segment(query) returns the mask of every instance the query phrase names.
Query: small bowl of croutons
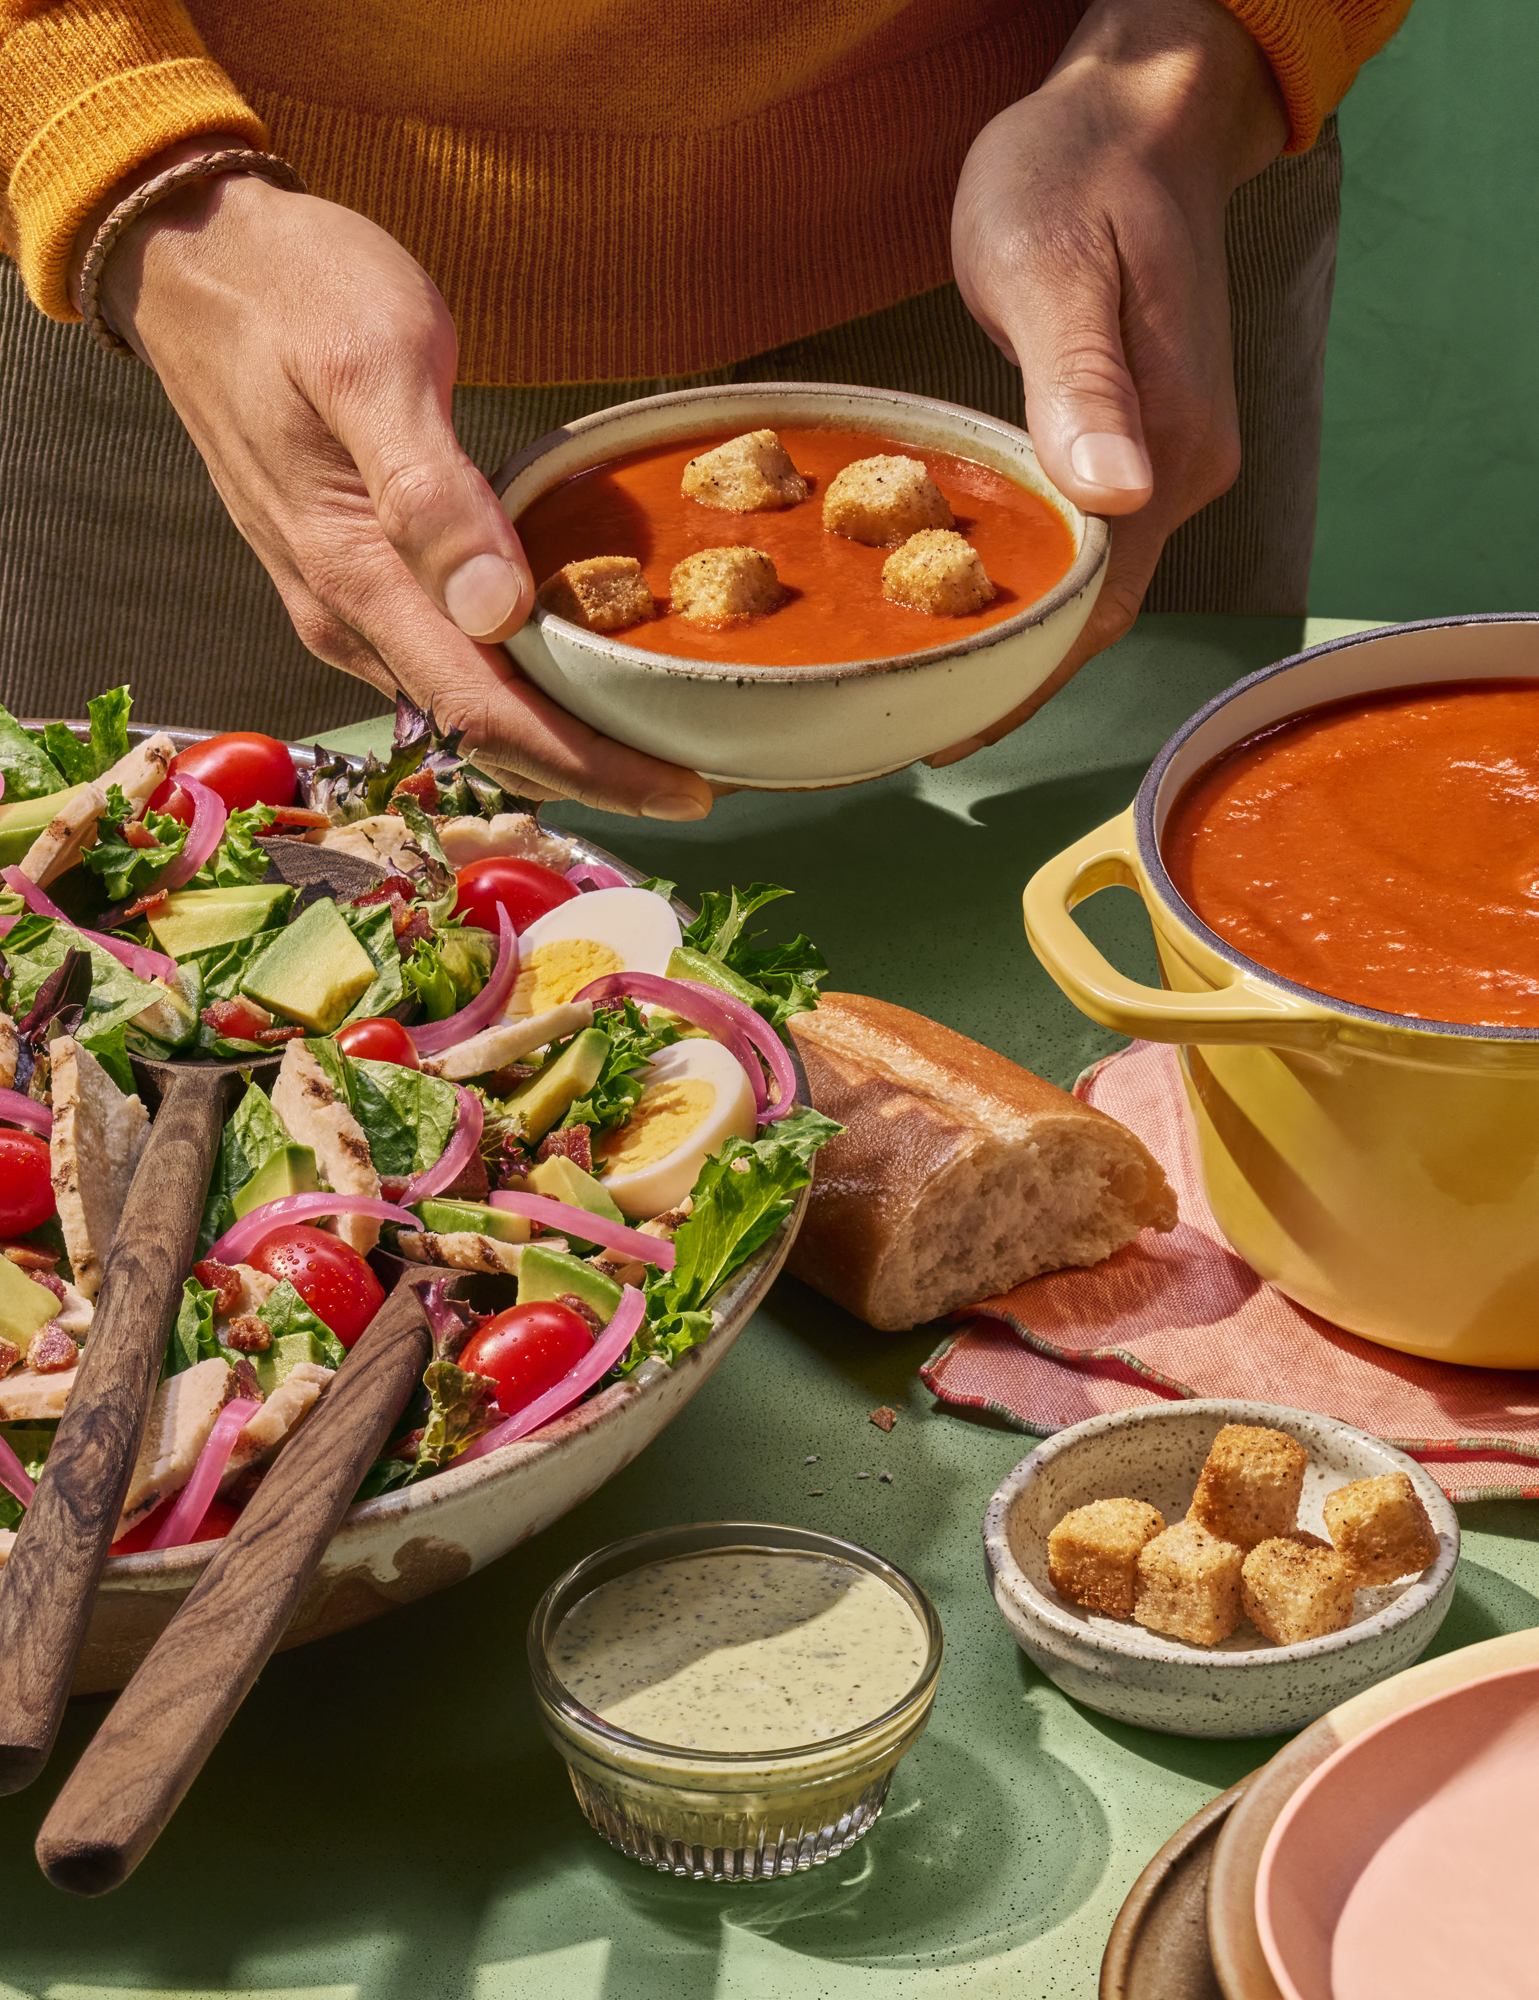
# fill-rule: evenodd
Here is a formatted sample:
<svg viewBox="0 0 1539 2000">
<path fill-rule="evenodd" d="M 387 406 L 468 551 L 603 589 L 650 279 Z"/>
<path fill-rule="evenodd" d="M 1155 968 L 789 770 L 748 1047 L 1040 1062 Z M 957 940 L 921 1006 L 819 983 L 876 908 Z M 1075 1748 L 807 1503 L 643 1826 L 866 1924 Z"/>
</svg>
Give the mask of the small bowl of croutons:
<svg viewBox="0 0 1539 2000">
<path fill-rule="evenodd" d="M 538 591 L 532 617 L 505 644 L 525 676 L 574 715 L 614 739 L 728 785 L 819 789 L 878 777 L 981 734 L 1045 684 L 1079 637 L 1106 574 L 1108 523 L 1078 510 L 1046 477 L 1025 431 L 979 412 L 901 392 L 834 384 L 768 382 L 694 387 L 601 410 L 532 442 L 492 479 L 523 542 Z"/>
<path fill-rule="evenodd" d="M 1226 1738 L 1295 1731 L 1353 1695 L 1413 1664 L 1435 1636 L 1452 1601 L 1460 1538 L 1455 1508 L 1424 1468 L 1389 1444 L 1327 1416 L 1275 1406 L 1222 1400 L 1197 1400 L 1135 1408 L 1092 1419 L 1056 1433 L 1013 1470 L 991 1499 L 983 1527 L 994 1600 L 1022 1649 L 1066 1694 L 1109 1716 L 1167 1733 Z"/>
</svg>

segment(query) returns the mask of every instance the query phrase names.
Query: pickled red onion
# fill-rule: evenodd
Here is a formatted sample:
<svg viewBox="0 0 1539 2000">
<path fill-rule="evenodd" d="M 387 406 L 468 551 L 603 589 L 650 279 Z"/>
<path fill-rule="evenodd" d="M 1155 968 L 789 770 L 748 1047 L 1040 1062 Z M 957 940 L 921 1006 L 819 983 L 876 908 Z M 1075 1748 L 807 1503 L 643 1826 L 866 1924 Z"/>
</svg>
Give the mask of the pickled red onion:
<svg viewBox="0 0 1539 2000">
<path fill-rule="evenodd" d="M 402 1206 L 422 1201 L 452 1184 L 477 1151 L 484 1126 L 484 1110 L 480 1099 L 460 1085 L 454 1085 L 459 1102 L 457 1123 L 447 1145 L 437 1162 L 410 1180 L 401 1195 Z"/>
<path fill-rule="evenodd" d="M 672 1241 L 644 1234 L 578 1207 L 547 1196 L 502 1190 L 488 1195 L 488 1205 L 517 1214 L 585 1241 L 597 1243 L 667 1271 L 672 1269 L 677 1255 Z"/>
<path fill-rule="evenodd" d="M 752 1008 L 734 996 L 700 982 L 682 980 L 682 985 L 708 997 L 740 1025 L 744 1036 L 762 1055 L 776 1085 L 778 1094 L 776 1101 L 760 1112 L 760 1123 L 774 1122 L 788 1114 L 795 1102 L 796 1076 L 789 1055 L 775 1030 Z"/>
<path fill-rule="evenodd" d="M 264 1407 L 260 1401 L 241 1398 L 227 1403 L 220 1411 L 188 1481 L 168 1517 L 148 1544 L 153 1551 L 189 1545 L 202 1525 L 241 1429 Z"/>
<path fill-rule="evenodd" d="M 680 981 L 653 974 L 620 971 L 591 982 L 573 997 L 578 1001 L 587 1000 L 600 1004 L 627 996 L 654 1006 L 663 1006 L 721 1042 L 738 1059 L 753 1089 L 757 1116 L 762 1120 L 768 1097 L 763 1072 L 748 1040 L 737 1028 L 721 1003 L 724 995 L 697 982 Z"/>
<path fill-rule="evenodd" d="M 52 1134 L 53 1114 L 48 1108 L 22 1093 L 8 1088 L 0 1089 L 0 1120 L 30 1129 L 46 1139 Z"/>
<path fill-rule="evenodd" d="M 520 960 L 518 939 L 505 907 L 498 905 L 498 954 L 493 970 L 481 992 L 461 1010 L 445 1019 L 408 1029 L 418 1054 L 437 1054 L 467 1039 L 487 1025 L 500 1014 L 516 982 Z"/>
<path fill-rule="evenodd" d="M 219 795 L 200 782 L 173 772 L 175 783 L 192 801 L 194 812 L 181 851 L 154 879 L 152 888 L 170 890 L 180 887 L 199 871 L 220 843 L 228 817 L 228 810 Z"/>
<path fill-rule="evenodd" d="M 35 1484 L 26 1471 L 15 1451 L 5 1439 L 0 1438 L 0 1485 L 7 1489 L 25 1506 L 29 1505 L 35 1490 Z"/>
<path fill-rule="evenodd" d="M 553 1387 L 478 1439 L 453 1464 L 464 1464 L 529 1435 L 562 1414 L 623 1358 L 645 1317 L 645 1302 L 640 1290 L 626 1286 L 618 1309 L 586 1355 Z"/>
<path fill-rule="evenodd" d="M 586 883 L 597 889 L 632 886 L 624 875 L 614 868 L 602 863 L 583 862 L 566 871 L 565 879 L 579 888 Z"/>
<path fill-rule="evenodd" d="M 256 1207 L 230 1227 L 204 1254 L 208 1259 L 229 1265 L 243 1262 L 272 1234 L 282 1227 L 325 1216 L 364 1215 L 383 1221 L 394 1221 L 415 1231 L 421 1228 L 420 1219 L 401 1206 L 376 1197 L 320 1192 L 285 1196 Z"/>
<path fill-rule="evenodd" d="M 157 952 L 78 926 L 16 865 L 0 870 L 0 878 L 22 898 L 32 912 L 65 923 L 88 941 L 116 958 L 138 977 L 148 980 L 159 978 L 169 983 L 176 976 L 177 966 L 174 960 Z"/>
</svg>

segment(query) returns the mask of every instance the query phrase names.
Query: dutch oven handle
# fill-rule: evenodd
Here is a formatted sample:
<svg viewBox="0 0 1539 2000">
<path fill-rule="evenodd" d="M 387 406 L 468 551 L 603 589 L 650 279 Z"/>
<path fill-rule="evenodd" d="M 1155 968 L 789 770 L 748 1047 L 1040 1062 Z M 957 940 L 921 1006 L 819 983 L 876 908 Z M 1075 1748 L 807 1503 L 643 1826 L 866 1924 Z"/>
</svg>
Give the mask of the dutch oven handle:
<svg viewBox="0 0 1539 2000">
<path fill-rule="evenodd" d="M 1227 984 L 1214 990 L 1178 991 L 1145 986 L 1116 971 L 1070 915 L 1078 903 L 1110 886 L 1130 886 L 1149 904 L 1151 895 L 1138 857 L 1134 813 L 1130 808 L 1048 861 L 1033 877 L 1023 893 L 1025 928 L 1031 947 L 1056 982 L 1085 1015 L 1114 1031 L 1144 1040 L 1189 1044 L 1243 1043 L 1319 1052 L 1332 1041 L 1339 1021 L 1330 1009 L 1291 995 L 1255 976 L 1236 970 Z"/>
</svg>

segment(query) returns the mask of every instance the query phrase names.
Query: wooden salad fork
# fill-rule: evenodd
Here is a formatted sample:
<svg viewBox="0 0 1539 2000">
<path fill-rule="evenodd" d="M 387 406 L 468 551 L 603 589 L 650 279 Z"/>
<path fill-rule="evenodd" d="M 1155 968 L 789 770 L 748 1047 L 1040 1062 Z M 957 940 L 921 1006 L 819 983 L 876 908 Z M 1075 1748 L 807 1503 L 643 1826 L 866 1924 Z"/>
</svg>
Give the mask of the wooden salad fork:
<svg viewBox="0 0 1539 2000">
<path fill-rule="evenodd" d="M 44 1823 L 35 1846 L 39 1863 L 54 1885 L 80 1895 L 102 1894 L 124 1881 L 160 1834 L 281 1639 L 366 1470 L 377 1456 L 432 1353 L 433 1337 L 421 1289 L 456 1275 L 427 1265 L 402 1278 L 347 1357 L 312 1413 L 285 1445 L 190 1593 L 129 1682 L 72 1772 Z"/>
<path fill-rule="evenodd" d="M 275 1058 L 244 1063 L 134 1061 L 136 1082 L 155 1114 L 111 1248 L 91 1327 L 52 1447 L 0 1578 L 0 1794 L 18 1791 L 39 1775 L 54 1743 L 145 1430 L 167 1340 L 195 1252 L 198 1224 L 225 1120 L 243 1088 L 241 1072 L 275 1070 Z"/>
</svg>

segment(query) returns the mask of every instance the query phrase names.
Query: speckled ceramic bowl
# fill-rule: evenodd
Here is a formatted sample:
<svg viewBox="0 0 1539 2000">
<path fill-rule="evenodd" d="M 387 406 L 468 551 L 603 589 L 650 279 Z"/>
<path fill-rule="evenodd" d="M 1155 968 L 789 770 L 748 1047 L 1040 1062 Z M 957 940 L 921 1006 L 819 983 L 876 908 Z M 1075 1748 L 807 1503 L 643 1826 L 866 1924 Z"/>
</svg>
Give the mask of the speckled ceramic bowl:
<svg viewBox="0 0 1539 2000">
<path fill-rule="evenodd" d="M 1435 1635 L 1451 1603 L 1460 1534 L 1454 1507 L 1422 1467 L 1384 1442 L 1326 1416 L 1264 1404 L 1213 1399 L 1140 1407 L 1090 1420 L 1056 1434 L 1016 1467 L 995 1494 L 984 1517 L 985 1552 L 995 1603 L 1024 1651 L 1066 1694 L 1113 1718 L 1173 1734 L 1226 1738 L 1265 1735 L 1302 1728 L 1332 1707 L 1415 1662 Z M 1147 1500 L 1171 1522 L 1184 1517 L 1212 1439 L 1228 1423 L 1264 1426 L 1291 1434 L 1310 1454 L 1298 1525 L 1322 1535 L 1324 1498 L 1341 1485 L 1396 1470 L 1410 1475 L 1440 1537 L 1440 1554 L 1421 1576 L 1357 1592 L 1353 1624 L 1339 1633 L 1284 1648 L 1266 1643 L 1248 1622 L 1214 1649 L 1190 1645 L 1087 1610 L 1062 1598 L 1048 1581 L 1047 1535 L 1065 1513 L 1092 1500 L 1124 1496 Z"/>
</svg>

